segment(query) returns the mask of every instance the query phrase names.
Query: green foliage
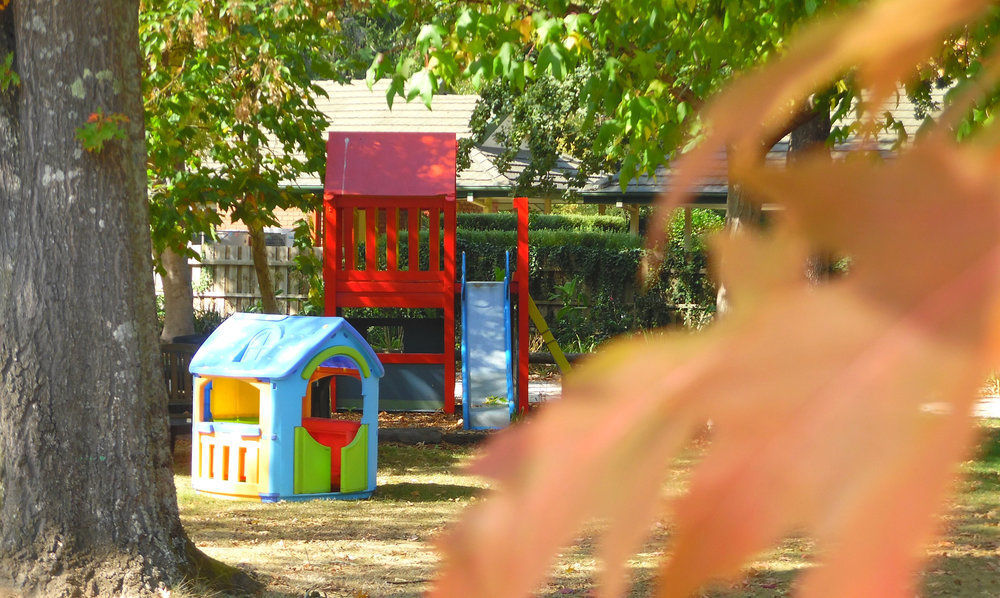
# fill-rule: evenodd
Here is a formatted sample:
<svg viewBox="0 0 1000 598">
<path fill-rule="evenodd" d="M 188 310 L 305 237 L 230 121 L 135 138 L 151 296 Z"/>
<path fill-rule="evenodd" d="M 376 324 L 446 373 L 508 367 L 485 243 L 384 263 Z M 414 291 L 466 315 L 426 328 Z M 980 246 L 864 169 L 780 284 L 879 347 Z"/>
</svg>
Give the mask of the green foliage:
<svg viewBox="0 0 1000 598">
<path fill-rule="evenodd" d="M 194 233 L 210 234 L 220 222 L 219 211 L 229 212 L 232 219 L 263 226 L 274 225 L 273 211 L 277 208 L 312 208 L 316 198 L 287 190 L 287 183 L 304 173 L 321 173 L 324 167 L 324 147 L 318 136 L 329 124 L 314 102 L 323 90 L 312 82 L 318 79 L 346 79 L 359 68 L 358 38 L 332 34 L 340 27 L 341 13 L 326 10 L 310 0 L 292 0 L 277 4 L 264 0 L 143 0 L 140 13 L 140 42 L 145 60 L 144 93 L 148 155 L 148 173 L 153 242 L 156 253 L 168 246 L 182 252 Z"/>
<path fill-rule="evenodd" d="M 548 298 L 561 304 L 554 316 L 554 321 L 550 323 L 552 332 L 564 351 L 575 352 L 590 352 L 597 346 L 598 340 L 588 321 L 591 304 L 590 298 L 585 293 L 582 278 L 575 276 L 561 285 L 554 285 L 552 294 Z"/>
<path fill-rule="evenodd" d="M 464 165 L 468 161 L 470 148 L 493 135 L 503 149 L 493 161 L 499 170 L 507 171 L 514 158 L 523 159 L 525 149 L 530 157 L 525 167 L 517 172 L 513 190 L 515 194 L 532 192 L 553 193 L 561 192 L 564 197 L 573 197 L 576 189 L 584 184 L 592 174 L 616 171 L 615 161 L 589 150 L 596 141 L 598 127 L 587 121 L 580 89 L 590 71 L 589 67 L 581 66 L 573 71 L 565 80 L 560 81 L 548 76 L 539 79 L 522 91 L 504 79 L 495 79 L 487 82 L 479 89 L 480 99 L 475 108 L 470 124 L 474 136 L 460 141 L 459 162 Z M 575 171 L 560 169 L 560 161 L 565 154 L 577 158 Z"/>
<path fill-rule="evenodd" d="M 402 28 L 421 32 L 414 45 L 377 55 L 369 78 L 392 78 L 390 94 L 404 96 L 405 81 L 418 76 L 424 89 L 469 85 L 482 95 L 470 125 L 474 136 L 461 142 L 460 161 L 467 162 L 469 148 L 493 136 L 502 147 L 496 166 L 505 171 L 515 155 L 529 154 L 527 167 L 517 172 L 516 191 L 554 192 L 560 182 L 570 197 L 594 173 L 617 171 L 622 188 L 638 174 L 653 175 L 700 138 L 705 128 L 697 112 L 705 100 L 735 76 L 784 51 L 786 39 L 807 19 L 819 13 L 843 13 L 859 0 L 780 0 L 765 3 L 638 0 L 634 2 L 526 3 L 502 1 L 433 3 L 426 0 L 392 0 L 388 9 L 406 15 Z M 917 117 L 926 120 L 937 107 L 930 92 L 949 87 L 951 97 L 971 85 L 1000 34 L 1000 8 L 993 7 L 986 18 L 961 29 L 941 45 L 938 53 L 919 68 L 918 77 L 906 83 L 906 95 L 917 105 Z M 852 73 L 847 73 L 814 99 L 815 110 L 829 112 L 835 122 L 830 141 L 839 142 L 861 132 L 859 96 Z M 1000 93 L 992 93 L 974 106 L 954 130 L 957 137 L 965 138 L 994 120 Z M 877 125 L 901 144 L 913 135 L 886 110 Z M 559 158 L 566 155 L 578 160 L 576 177 L 568 178 L 552 174 Z"/>
<path fill-rule="evenodd" d="M 691 214 L 691 229 L 692 235 L 691 239 L 696 249 L 703 250 L 706 237 L 710 234 L 722 230 L 724 223 L 724 216 L 718 211 L 703 209 L 692 209 Z M 669 238 L 681 242 L 684 236 L 684 218 L 682 213 L 678 212 L 669 222 Z"/>
<path fill-rule="evenodd" d="M 367 332 L 367 339 L 369 343 L 375 351 L 380 353 L 397 352 L 402 352 L 403 348 L 403 330 L 401 326 L 370 326 Z"/>
<path fill-rule="evenodd" d="M 0 92 L 5 92 L 11 88 L 20 84 L 20 79 L 14 68 L 14 52 L 12 51 L 7 53 L 0 62 Z"/>
<path fill-rule="evenodd" d="M 76 129 L 75 133 L 77 139 L 85 150 L 94 153 L 100 152 L 106 143 L 115 139 L 124 141 L 127 135 L 125 127 L 129 120 L 124 114 L 118 113 L 104 114 L 103 109 L 99 109 L 95 112 L 90 114 L 86 123 Z"/>
<path fill-rule="evenodd" d="M 213 310 L 195 310 L 194 315 L 194 326 L 195 334 L 199 334 L 206 335 L 211 333 L 222 323 L 225 318 L 222 314 Z"/>
<path fill-rule="evenodd" d="M 390 0 L 388 7 L 406 16 L 402 26 L 421 33 L 414 44 L 420 56 L 415 60 L 411 51 L 381 53 L 373 62 L 369 78 L 392 78 L 389 94 L 404 96 L 405 82 L 417 83 L 426 102 L 426 90 L 470 82 L 484 97 L 472 125 L 475 136 L 463 149 L 495 133 L 505 150 L 500 157 L 500 168 L 525 146 L 532 162 L 519 176 L 517 187 L 552 188 L 549 172 L 560 152 L 580 160 L 580 178 L 568 181 L 570 188 L 580 186 L 588 173 L 618 170 L 623 187 L 638 174 L 651 174 L 683 150 L 686 143 L 700 134 L 702 125 L 695 113 L 700 104 L 732 76 L 783 50 L 784 39 L 803 19 L 818 11 L 834 11 L 857 0 L 824 1 L 779 0 L 765 3 L 717 2 L 663 2 L 656 0 L 611 3 L 590 1 L 581 3 L 552 2 L 536 4 L 501 1 L 436 3 L 423 0 Z M 834 106 L 849 105 L 854 92 L 843 86 L 820 100 Z"/>
<path fill-rule="evenodd" d="M 529 230 L 562 230 L 601 231 L 623 233 L 628 233 L 628 220 L 622 216 L 600 215 L 550 214 L 530 213 L 529 218 Z M 458 214 L 457 219 L 458 228 L 469 230 L 484 230 L 517 231 L 517 214 L 510 212 L 499 213 L 468 213 Z"/>
<path fill-rule="evenodd" d="M 490 406 L 495 407 L 502 406 L 506 406 L 509 404 L 509 400 L 507 397 L 499 395 L 491 395 L 484 398 L 482 402 L 482 406 Z"/>
<path fill-rule="evenodd" d="M 615 335 L 660 326 L 676 324 L 698 328 L 710 321 L 715 308 L 715 288 L 707 275 L 707 257 L 704 237 L 723 228 L 723 218 L 712 210 L 692 210 L 692 235 L 690 248 L 685 248 L 683 215 L 679 211 L 669 222 L 672 232 L 664 261 L 645 287 L 636 278 L 645 253 L 642 239 L 623 233 L 607 233 L 583 230 L 535 230 L 530 236 L 529 277 L 531 294 L 535 299 L 545 298 L 560 302 L 555 319 L 549 322 L 555 336 L 566 351 L 586 351 Z M 459 228 L 457 238 L 458 251 L 466 253 L 467 273 L 469 280 L 492 280 L 493 269 L 503 265 L 504 251 L 516 252 L 516 232 L 508 230 L 468 230 Z M 487 227 L 490 217 L 470 221 Z M 503 215 L 488 215 L 501 222 Z"/>
<path fill-rule="evenodd" d="M 307 218 L 296 222 L 294 229 L 294 247 L 300 250 L 294 259 L 294 269 L 299 272 L 308 283 L 308 295 L 300 314 L 316 316 L 323 315 L 325 307 L 323 289 L 323 270 L 322 259 L 313 251 L 315 232 L 313 225 Z"/>
<path fill-rule="evenodd" d="M 207 335 L 212 333 L 222 322 L 226 318 L 220 313 L 210 309 L 206 310 L 194 310 L 194 334 L 201 335 Z M 162 332 L 165 314 L 164 305 L 164 297 L 161 295 L 156 295 L 155 299 L 156 305 L 157 331 Z"/>
</svg>

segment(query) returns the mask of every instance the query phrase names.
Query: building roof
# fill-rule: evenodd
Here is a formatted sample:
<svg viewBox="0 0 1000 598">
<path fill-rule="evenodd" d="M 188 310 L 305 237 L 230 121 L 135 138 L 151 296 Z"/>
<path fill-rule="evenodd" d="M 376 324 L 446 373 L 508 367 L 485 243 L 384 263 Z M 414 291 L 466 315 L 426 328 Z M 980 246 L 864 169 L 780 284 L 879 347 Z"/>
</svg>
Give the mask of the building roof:
<svg viewBox="0 0 1000 598">
<path fill-rule="evenodd" d="M 373 376 L 382 377 L 384 370 L 375 353 L 361 335 L 341 317 L 315 317 L 236 313 L 223 322 L 201 346 L 191 361 L 190 372 L 197 375 L 279 380 L 298 373 L 313 359 L 331 346 L 346 345 L 358 353 Z M 356 368 L 353 361 L 340 356 L 330 356 L 321 365 Z M 335 343 L 330 342 L 339 335 L 341 339 Z"/>
<path fill-rule="evenodd" d="M 430 110 L 420 101 L 407 102 L 397 96 L 391 108 L 387 105 L 386 97 L 389 81 L 377 81 L 370 90 L 365 81 L 358 80 L 347 84 L 340 84 L 334 81 L 320 81 L 316 83 L 328 94 L 316 98 L 317 108 L 324 112 L 328 120 L 328 131 L 349 132 L 411 132 L 454 133 L 458 140 L 471 137 L 470 121 L 479 96 L 467 94 L 437 95 L 433 97 Z M 478 147 L 471 150 L 471 167 L 457 173 L 457 186 L 461 189 L 505 189 L 510 187 L 511 180 L 502 174 Z M 293 181 L 295 186 L 310 188 L 323 188 L 323 181 L 317 175 L 305 175 Z M 324 134 L 322 138 L 325 144 L 328 135 Z"/>
<path fill-rule="evenodd" d="M 385 80 L 376 82 L 370 90 L 365 82 L 358 80 L 345 85 L 332 81 L 318 81 L 318 85 L 328 94 L 328 98 L 316 97 L 317 108 L 327 115 L 331 130 L 350 132 L 424 132 L 455 133 L 459 139 L 471 136 L 470 120 L 479 96 L 470 94 L 434 95 L 430 110 L 420 101 L 407 102 L 397 96 L 391 108 L 387 105 L 386 98 L 389 82 Z"/>
<path fill-rule="evenodd" d="M 478 99 L 478 95 L 466 94 L 438 95 L 433 97 L 430 110 L 420 101 L 406 102 L 397 96 L 390 110 L 385 99 L 389 81 L 378 81 L 370 90 L 364 80 L 343 84 L 321 80 L 318 84 L 329 97 L 317 97 L 317 107 L 328 116 L 330 131 L 355 132 L 431 132 L 454 133 L 458 139 L 471 137 L 470 121 Z M 490 140 L 470 150 L 470 167 L 457 172 L 458 196 L 471 193 L 481 196 L 503 197 L 510 194 L 519 176 L 530 163 L 530 154 L 525 150 L 516 153 L 505 172 L 500 172 L 495 163 L 503 150 Z M 577 192 L 586 200 L 606 202 L 621 201 L 648 201 L 669 187 L 671 178 L 668 168 L 660 168 L 654 176 L 643 176 L 630 181 L 623 192 L 617 174 L 592 175 Z M 901 95 L 885 109 L 911 138 L 923 122 L 921 110 Z M 720 167 L 700 184 L 696 194 L 705 204 L 724 203 L 727 190 L 724 155 L 720 155 Z M 549 181 L 557 192 L 566 189 L 568 179 L 576 174 L 577 164 L 569 157 L 561 158 L 549 174 Z M 895 132 L 877 134 L 874 145 L 884 153 L 889 153 L 898 139 Z M 788 138 L 778 143 L 768 155 L 768 161 L 783 162 L 788 150 Z M 324 184 L 317 175 L 307 175 L 295 180 L 293 185 L 308 188 L 321 188 Z M 844 152 L 860 143 L 853 135 L 846 143 L 839 144 L 834 148 L 836 152 Z M 933 90 L 932 101 L 939 106 L 946 90 Z"/>
<path fill-rule="evenodd" d="M 459 140 L 472 136 L 470 122 L 479 96 L 472 94 L 434 95 L 430 110 L 420 101 L 407 102 L 397 96 L 391 108 L 387 105 L 386 98 L 389 82 L 384 80 L 376 82 L 370 90 L 365 81 L 356 80 L 346 85 L 331 81 L 316 82 L 328 96 L 316 98 L 317 108 L 324 112 L 328 120 L 328 131 L 347 132 L 454 133 Z M 459 195 L 466 193 L 508 195 L 520 174 L 531 161 L 527 152 L 519 152 L 511 162 L 507 173 L 502 173 L 494 164 L 502 149 L 488 143 L 470 149 L 470 166 L 457 172 L 457 184 Z M 557 188 L 565 188 L 565 174 L 574 174 L 576 166 L 570 159 L 563 159 L 554 171 L 552 179 Z M 293 182 L 294 187 L 321 188 L 324 182 L 317 175 L 303 175 Z M 602 177 L 593 177 L 596 184 Z"/>
</svg>

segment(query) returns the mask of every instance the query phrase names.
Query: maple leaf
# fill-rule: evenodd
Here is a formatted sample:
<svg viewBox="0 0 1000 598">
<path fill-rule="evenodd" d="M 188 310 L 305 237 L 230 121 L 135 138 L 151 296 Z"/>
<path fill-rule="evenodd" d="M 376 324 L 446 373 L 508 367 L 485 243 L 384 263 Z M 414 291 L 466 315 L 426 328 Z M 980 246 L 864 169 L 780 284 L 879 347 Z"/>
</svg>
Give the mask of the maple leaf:
<svg viewBox="0 0 1000 598">
<path fill-rule="evenodd" d="M 706 422 L 712 421 L 712 439 L 686 493 L 670 503 L 677 527 L 661 570 L 660 597 L 687 596 L 710 579 L 737 575 L 745 561 L 791 532 L 805 531 L 816 539 L 821 566 L 808 570 L 797 590 L 802 596 L 911 597 L 923 547 L 936 533 L 938 513 L 973 437 L 971 414 L 979 384 L 996 355 L 997 307 L 1000 303 L 1000 180 L 993 148 L 957 145 L 943 133 L 931 134 L 913 148 L 887 162 L 808 157 L 783 170 L 757 163 L 757 149 L 786 123 L 793 107 L 849 66 L 875 95 L 874 108 L 953 26 L 977 15 L 986 1 L 890 0 L 871 4 L 851 16 L 817 25 L 791 46 L 789 58 L 748 77 L 706 110 L 712 128 L 704 146 L 685 159 L 669 202 L 677 203 L 713 163 L 720 147 L 729 147 L 731 174 L 757 194 L 783 209 L 769 233 L 715 239 L 716 268 L 733 298 L 731 313 L 703 333 L 618 341 L 568 378 L 565 401 L 545 407 L 535 418 L 497 437 L 473 470 L 498 480 L 497 489 L 442 540 L 445 564 L 432 596 L 526 596 L 546 577 L 553 557 L 592 516 L 609 523 L 600 545 L 602 592 L 615 596 L 625 589 L 624 562 L 641 544 L 667 501 L 661 491 L 674 456 Z M 803 274 L 807 255 L 817 246 L 853 258 L 849 276 L 820 286 L 810 285 Z"/>
</svg>

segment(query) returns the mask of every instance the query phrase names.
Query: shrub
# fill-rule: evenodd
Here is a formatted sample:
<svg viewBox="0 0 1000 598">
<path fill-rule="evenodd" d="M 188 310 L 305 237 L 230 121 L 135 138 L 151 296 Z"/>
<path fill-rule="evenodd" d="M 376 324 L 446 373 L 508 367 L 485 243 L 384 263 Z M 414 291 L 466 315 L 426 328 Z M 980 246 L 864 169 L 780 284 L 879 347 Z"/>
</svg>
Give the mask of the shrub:
<svg viewBox="0 0 1000 598">
<path fill-rule="evenodd" d="M 529 254 L 530 293 L 538 301 L 557 301 L 546 317 L 558 341 L 572 351 L 587 351 L 610 337 L 618 334 L 672 324 L 700 327 L 709 321 L 714 312 L 715 290 L 706 273 L 705 235 L 722 227 L 722 217 L 708 210 L 694 210 L 692 216 L 692 243 L 689 251 L 684 248 L 682 215 L 676 215 L 670 222 L 671 235 L 664 261 L 644 288 L 636 276 L 645 253 L 642 239 L 625 233 L 628 221 L 616 216 L 532 215 Z M 468 280 L 494 280 L 496 270 L 504 266 L 504 253 L 510 251 L 512 263 L 516 256 L 516 216 L 510 213 L 495 214 L 459 214 L 457 237 L 457 261 L 460 269 L 462 252 L 466 254 L 466 271 Z M 310 305 L 322 314 L 322 269 L 317 259 L 305 255 L 298 267 L 311 280 Z M 402 230 L 398 237 L 398 260 L 401 268 L 408 268 L 408 235 Z M 429 241 L 423 233 L 418 254 L 423 269 L 429 263 Z M 296 236 L 297 246 L 306 247 L 311 236 L 306 222 Z M 385 235 L 378 238 L 379 268 L 385 268 Z M 350 310 L 352 316 L 379 316 L 385 309 Z M 364 244 L 358 246 L 356 261 L 361 264 L 364 259 Z M 572 282 L 572 297 L 557 292 Z M 427 310 L 414 310 L 413 317 L 431 317 Z"/>
<path fill-rule="evenodd" d="M 610 215 L 545 214 L 533 213 L 529 215 L 529 230 L 564 230 L 597 231 L 628 233 L 628 221 L 626 217 Z M 457 225 L 459 229 L 486 231 L 490 230 L 507 231 L 516 231 L 517 225 L 517 214 L 512 212 L 503 212 L 499 213 L 463 213 L 457 215 Z"/>
</svg>

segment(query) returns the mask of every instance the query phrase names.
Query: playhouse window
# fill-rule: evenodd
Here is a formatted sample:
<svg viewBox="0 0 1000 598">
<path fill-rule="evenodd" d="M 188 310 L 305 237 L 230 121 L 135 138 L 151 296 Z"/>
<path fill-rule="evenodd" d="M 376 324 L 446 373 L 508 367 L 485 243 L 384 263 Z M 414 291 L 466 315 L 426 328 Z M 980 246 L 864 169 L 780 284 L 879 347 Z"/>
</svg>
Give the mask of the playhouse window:
<svg viewBox="0 0 1000 598">
<path fill-rule="evenodd" d="M 260 406 L 260 391 L 254 386 L 241 380 L 225 378 L 213 379 L 209 397 L 208 411 L 205 415 L 205 421 L 228 422 L 259 424 Z"/>
<path fill-rule="evenodd" d="M 359 377 L 349 375 L 331 375 L 315 379 L 310 383 L 309 401 L 304 404 L 303 417 L 324 418 L 333 418 L 337 412 L 360 412 L 363 406 L 361 387 Z"/>
</svg>

